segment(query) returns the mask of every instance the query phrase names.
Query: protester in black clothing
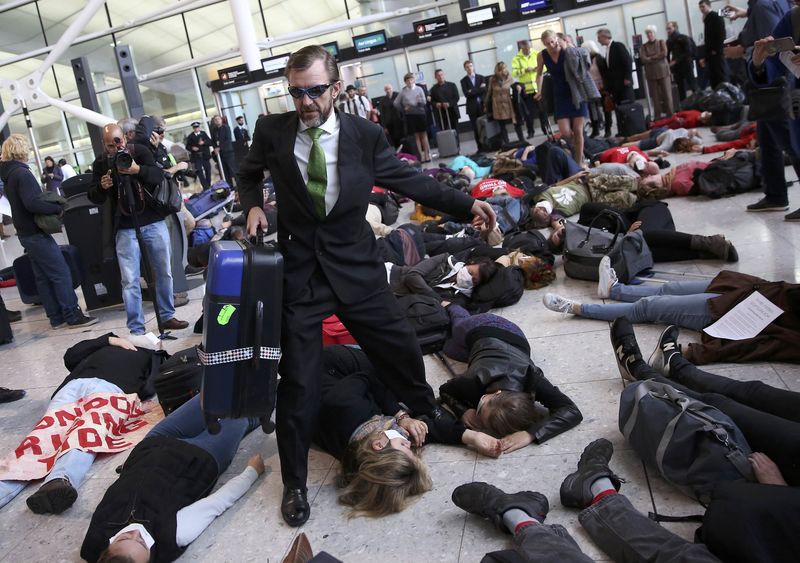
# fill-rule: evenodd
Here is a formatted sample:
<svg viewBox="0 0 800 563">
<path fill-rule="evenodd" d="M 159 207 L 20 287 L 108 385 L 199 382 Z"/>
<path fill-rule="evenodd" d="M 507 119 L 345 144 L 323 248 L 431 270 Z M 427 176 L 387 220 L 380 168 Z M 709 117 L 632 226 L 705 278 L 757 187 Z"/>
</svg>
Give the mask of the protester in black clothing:
<svg viewBox="0 0 800 563">
<path fill-rule="evenodd" d="M 424 493 L 432 487 L 425 467 L 411 447 L 431 443 L 464 444 L 488 456 L 497 457 L 500 453 L 500 441 L 483 433 L 468 429 L 464 424 L 446 416 L 433 419 L 426 416 L 410 417 L 393 394 L 378 377 L 366 354 L 359 349 L 336 345 L 325 347 L 323 354 L 325 371 L 321 385 L 321 406 L 314 434 L 314 442 L 342 462 L 342 470 L 337 485 L 344 490 L 339 498 L 341 503 L 351 507 L 354 512 L 377 516 L 398 512 L 404 508 L 411 497 Z"/>
<path fill-rule="evenodd" d="M 508 453 L 532 443 L 541 444 L 582 422 L 582 414 L 573 401 L 547 380 L 542 371 L 530 359 L 530 345 L 519 328 L 494 319 L 492 315 L 483 315 L 481 321 L 467 330 L 454 332 L 461 342 L 448 342 L 448 348 L 467 348 L 469 352 L 467 372 L 439 386 L 440 401 L 451 409 L 456 416 L 470 428 L 480 429 L 501 439 L 504 453 Z M 447 304 L 448 311 L 454 323 L 467 321 L 467 312 L 455 304 Z M 542 418 L 535 407 L 536 401 L 549 410 L 549 416 Z"/>
<path fill-rule="evenodd" d="M 669 21 L 666 28 L 668 36 L 667 42 L 668 57 L 674 83 L 677 85 L 679 94 L 680 101 L 685 100 L 687 93 L 687 88 L 693 92 L 697 90 L 697 85 L 694 73 L 694 44 L 691 38 L 684 34 L 680 33 L 677 22 Z"/>
<path fill-rule="evenodd" d="M 726 36 L 724 19 L 717 12 L 712 9 L 710 0 L 700 0 L 699 9 L 703 15 L 704 27 L 704 58 L 700 60 L 700 64 L 705 66 L 711 88 L 715 88 L 722 82 L 728 81 L 729 71 L 727 63 L 724 57 L 724 43 Z"/>
<path fill-rule="evenodd" d="M 460 116 L 460 111 L 458 106 L 459 94 L 456 84 L 445 80 L 445 75 L 443 69 L 436 69 L 435 74 L 436 83 L 430 88 L 430 100 L 434 110 L 433 112 L 437 127 L 440 131 L 450 129 L 456 129 Z"/>
<path fill-rule="evenodd" d="M 623 220 L 623 228 L 629 231 L 640 229 L 655 262 L 667 262 L 702 259 L 713 259 L 733 263 L 738 261 L 738 254 L 733 244 L 721 234 L 707 236 L 691 234 L 677 231 L 670 211 L 666 202 L 655 200 L 641 200 L 628 209 L 619 209 L 603 203 L 590 202 L 581 206 L 578 224 L 589 226 L 605 209 L 617 212 Z M 550 247 L 554 252 L 563 249 L 564 223 L 557 224 L 549 238 Z M 598 227 L 613 230 L 617 228 L 614 219 L 605 215 L 594 224 Z"/>
<path fill-rule="evenodd" d="M 211 156 L 212 140 L 200 127 L 200 122 L 192 122 L 192 132 L 185 138 L 185 145 L 190 154 L 190 159 L 192 163 L 203 188 L 205 190 L 210 188 L 211 172 L 210 160 Z"/>
<path fill-rule="evenodd" d="M 487 87 L 486 78 L 479 74 L 475 73 L 473 61 L 467 60 L 463 65 L 467 74 L 461 79 L 461 88 L 463 93 L 466 98 L 466 110 L 470 120 L 473 130 L 474 138 L 477 144 L 479 137 L 479 133 L 477 125 L 478 118 L 483 115 L 484 101 L 487 91 Z"/>
<path fill-rule="evenodd" d="M 235 157 L 235 153 L 230 129 L 221 116 L 217 115 L 212 118 L 212 130 L 211 134 L 214 150 L 214 155 L 219 157 L 225 177 L 225 181 L 233 188 L 236 189 L 236 180 L 235 176 L 238 171 L 238 164 Z"/>
</svg>

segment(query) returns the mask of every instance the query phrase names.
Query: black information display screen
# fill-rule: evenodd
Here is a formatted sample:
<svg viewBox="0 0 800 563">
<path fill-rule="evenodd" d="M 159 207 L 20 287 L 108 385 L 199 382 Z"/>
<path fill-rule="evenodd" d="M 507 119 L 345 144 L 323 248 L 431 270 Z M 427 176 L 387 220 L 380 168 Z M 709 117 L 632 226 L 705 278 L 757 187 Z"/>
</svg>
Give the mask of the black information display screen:
<svg viewBox="0 0 800 563">
<path fill-rule="evenodd" d="M 223 87 L 228 87 L 246 84 L 250 83 L 250 75 L 246 64 L 243 64 L 225 68 L 218 70 L 218 75 Z"/>
<path fill-rule="evenodd" d="M 384 30 L 377 31 L 353 37 L 353 42 L 355 49 L 358 54 L 365 54 L 370 53 L 383 52 L 388 50 L 386 34 Z"/>
<path fill-rule="evenodd" d="M 448 19 L 446 15 L 444 15 L 419 21 L 413 23 L 414 32 L 418 40 L 426 40 L 441 37 L 445 37 L 448 35 L 449 29 Z"/>
</svg>

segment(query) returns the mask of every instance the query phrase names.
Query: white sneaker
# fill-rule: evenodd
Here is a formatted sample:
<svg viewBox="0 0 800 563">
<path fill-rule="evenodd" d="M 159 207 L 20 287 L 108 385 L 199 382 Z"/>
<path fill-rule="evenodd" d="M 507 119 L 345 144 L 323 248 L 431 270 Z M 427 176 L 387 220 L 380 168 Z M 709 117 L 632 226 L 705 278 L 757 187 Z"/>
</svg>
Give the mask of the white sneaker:
<svg viewBox="0 0 800 563">
<path fill-rule="evenodd" d="M 569 314 L 573 314 L 573 306 L 574 302 L 564 297 L 552 293 L 546 293 L 543 297 L 542 301 L 545 307 L 550 310 L 561 313 L 565 315 Z"/>
<path fill-rule="evenodd" d="M 600 262 L 598 272 L 599 276 L 598 281 L 597 294 L 599 298 L 609 298 L 612 287 L 618 283 L 617 275 L 615 271 L 611 266 L 610 256 L 603 256 Z"/>
</svg>

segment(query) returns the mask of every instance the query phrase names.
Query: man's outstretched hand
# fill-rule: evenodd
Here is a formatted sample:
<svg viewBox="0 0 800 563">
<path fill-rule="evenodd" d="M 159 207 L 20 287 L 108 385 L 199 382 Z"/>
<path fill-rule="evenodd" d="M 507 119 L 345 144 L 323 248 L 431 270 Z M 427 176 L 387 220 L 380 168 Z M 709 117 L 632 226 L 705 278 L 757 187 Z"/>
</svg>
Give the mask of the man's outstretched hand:
<svg viewBox="0 0 800 563">
<path fill-rule="evenodd" d="M 496 223 L 496 215 L 490 204 L 481 200 L 475 200 L 471 209 L 471 212 L 474 216 L 472 223 L 473 227 L 490 231 L 494 230 Z"/>
</svg>

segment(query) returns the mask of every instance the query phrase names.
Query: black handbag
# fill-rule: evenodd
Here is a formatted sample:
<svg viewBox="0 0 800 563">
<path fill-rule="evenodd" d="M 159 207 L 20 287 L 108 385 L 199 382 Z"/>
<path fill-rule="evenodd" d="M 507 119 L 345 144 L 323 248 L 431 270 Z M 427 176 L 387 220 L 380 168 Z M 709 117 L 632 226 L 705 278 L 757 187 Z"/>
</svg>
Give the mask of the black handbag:
<svg viewBox="0 0 800 563">
<path fill-rule="evenodd" d="M 624 223 L 620 215 L 614 211 L 604 210 L 595 217 L 588 227 L 570 221 L 566 221 L 564 248 L 563 254 L 564 268 L 566 275 L 572 278 L 593 281 L 598 281 L 598 267 L 603 256 L 609 255 L 613 264 L 618 261 L 621 250 L 625 229 Z M 611 218 L 615 226 L 614 233 L 594 226 L 602 218 Z"/>
</svg>

